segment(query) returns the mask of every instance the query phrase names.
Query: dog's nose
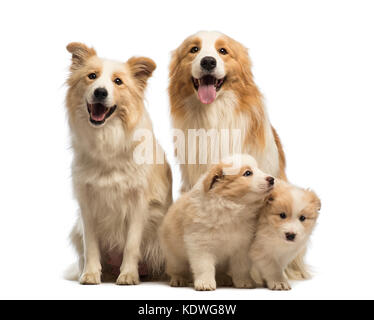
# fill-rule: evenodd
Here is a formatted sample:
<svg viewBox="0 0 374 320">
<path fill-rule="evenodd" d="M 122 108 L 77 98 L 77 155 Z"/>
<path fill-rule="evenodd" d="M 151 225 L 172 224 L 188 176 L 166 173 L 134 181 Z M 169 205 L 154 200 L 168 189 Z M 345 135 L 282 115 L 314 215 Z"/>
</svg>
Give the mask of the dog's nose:
<svg viewBox="0 0 374 320">
<path fill-rule="evenodd" d="M 201 60 L 201 64 L 200 62 L 202 68 L 207 71 L 211 71 L 212 70 L 216 67 L 217 63 L 215 58 L 210 56 L 206 56 Z"/>
<path fill-rule="evenodd" d="M 296 234 L 295 233 L 291 233 L 287 232 L 286 234 L 285 232 L 286 239 L 289 241 L 294 241 L 296 237 Z"/>
<path fill-rule="evenodd" d="M 104 100 L 108 95 L 108 91 L 104 88 L 96 88 L 94 92 L 94 96 L 99 100 Z"/>
<path fill-rule="evenodd" d="M 267 180 L 270 186 L 273 185 L 274 185 L 274 183 L 275 179 L 272 177 L 270 176 L 266 178 L 266 182 Z"/>
</svg>

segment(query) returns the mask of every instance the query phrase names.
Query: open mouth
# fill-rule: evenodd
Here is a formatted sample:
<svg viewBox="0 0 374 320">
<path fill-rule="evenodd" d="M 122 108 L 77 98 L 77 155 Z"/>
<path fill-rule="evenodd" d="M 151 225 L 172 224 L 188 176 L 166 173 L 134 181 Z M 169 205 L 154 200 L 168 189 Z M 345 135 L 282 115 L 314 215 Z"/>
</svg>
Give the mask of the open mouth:
<svg viewBox="0 0 374 320">
<path fill-rule="evenodd" d="M 216 93 L 220 90 L 224 83 L 226 79 L 226 77 L 222 78 L 223 79 L 218 79 L 211 75 L 206 75 L 199 79 L 193 78 L 192 76 L 192 80 L 194 87 L 197 91 L 199 99 L 203 104 L 210 104 L 214 101 L 216 97 Z"/>
<path fill-rule="evenodd" d="M 117 107 L 115 104 L 114 106 L 109 108 L 104 105 L 100 103 L 96 103 L 92 104 L 87 103 L 87 106 L 88 112 L 90 116 L 90 121 L 92 124 L 97 126 L 103 124 L 113 113 L 116 109 Z"/>
</svg>

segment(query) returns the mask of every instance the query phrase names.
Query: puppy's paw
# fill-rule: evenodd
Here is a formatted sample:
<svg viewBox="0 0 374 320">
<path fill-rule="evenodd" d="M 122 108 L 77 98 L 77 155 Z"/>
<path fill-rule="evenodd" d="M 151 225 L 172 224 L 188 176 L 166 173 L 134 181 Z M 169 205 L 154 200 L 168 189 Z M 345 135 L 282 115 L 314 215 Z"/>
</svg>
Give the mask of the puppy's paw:
<svg viewBox="0 0 374 320">
<path fill-rule="evenodd" d="M 233 279 L 233 283 L 235 288 L 251 289 L 256 288 L 256 284 L 250 279 Z"/>
<path fill-rule="evenodd" d="M 101 273 L 99 272 L 86 272 L 82 274 L 79 281 L 81 285 L 97 285 L 101 283 Z"/>
<path fill-rule="evenodd" d="M 216 281 L 214 280 L 195 280 L 194 285 L 195 290 L 200 291 L 212 291 L 216 290 Z"/>
<path fill-rule="evenodd" d="M 172 278 L 171 276 L 170 285 L 172 287 L 188 287 L 188 280 L 182 277 L 174 276 Z"/>
<path fill-rule="evenodd" d="M 118 276 L 116 283 L 118 285 L 138 285 L 140 282 L 138 273 L 123 273 Z"/>
<path fill-rule="evenodd" d="M 267 284 L 267 285 L 270 290 L 281 291 L 286 291 L 291 290 L 291 287 L 289 283 L 285 280 L 283 281 L 269 281 Z"/>
</svg>

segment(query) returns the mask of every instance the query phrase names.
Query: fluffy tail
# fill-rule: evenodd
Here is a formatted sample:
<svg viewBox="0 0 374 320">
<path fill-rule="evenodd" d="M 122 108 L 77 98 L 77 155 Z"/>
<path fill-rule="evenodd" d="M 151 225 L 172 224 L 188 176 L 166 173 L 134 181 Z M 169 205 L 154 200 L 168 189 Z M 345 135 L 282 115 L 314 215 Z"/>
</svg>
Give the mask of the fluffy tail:
<svg viewBox="0 0 374 320">
<path fill-rule="evenodd" d="M 80 274 L 79 265 L 78 263 L 73 263 L 66 269 L 63 275 L 63 276 L 65 280 L 74 281 L 78 281 L 79 279 Z"/>
</svg>

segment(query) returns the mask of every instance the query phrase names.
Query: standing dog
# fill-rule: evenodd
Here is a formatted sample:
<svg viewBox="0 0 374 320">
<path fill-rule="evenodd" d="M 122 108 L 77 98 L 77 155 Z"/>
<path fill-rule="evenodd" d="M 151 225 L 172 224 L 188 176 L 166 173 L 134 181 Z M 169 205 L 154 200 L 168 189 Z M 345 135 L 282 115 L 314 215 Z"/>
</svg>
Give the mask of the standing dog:
<svg viewBox="0 0 374 320">
<path fill-rule="evenodd" d="M 256 161 L 250 155 L 235 155 L 212 167 L 204 174 L 190 191 L 185 193 L 172 205 L 167 214 L 160 230 L 161 242 L 166 256 L 167 272 L 171 277 L 170 286 L 184 286 L 188 284 L 192 270 L 195 290 L 208 291 L 216 289 L 216 272 L 218 279 L 230 277 L 235 287 L 242 288 L 253 288 L 254 284 L 250 277 L 250 265 L 248 255 L 250 246 L 255 230 L 258 212 L 265 202 L 265 198 L 273 188 L 274 178 L 258 170 Z"/>
<path fill-rule="evenodd" d="M 280 140 L 275 130 L 271 125 L 264 105 L 262 96 L 253 79 L 250 60 L 246 48 L 235 40 L 219 32 L 207 32 L 203 31 L 195 34 L 187 38 L 173 53 L 170 66 L 169 81 L 169 93 L 171 108 L 171 115 L 174 128 L 182 130 L 187 137 L 191 129 L 204 129 L 229 130 L 231 134 L 228 147 L 229 153 L 238 152 L 252 155 L 256 159 L 260 169 L 276 177 L 286 180 L 285 167 L 285 157 Z M 183 184 L 181 188 L 183 192 L 190 190 L 212 161 L 211 153 L 206 150 L 220 148 L 209 139 L 205 145 L 205 150 L 201 150 L 197 144 L 197 158 L 202 152 L 206 154 L 207 163 L 190 164 L 184 159 L 180 159 Z M 308 274 L 304 265 L 303 259 L 300 255 L 289 267 L 287 271 L 294 278 L 307 278 Z M 235 143 L 233 137 L 233 130 L 240 131 L 239 151 L 233 150 Z M 190 153 L 194 146 L 190 145 L 189 141 L 185 144 L 186 154 Z M 221 158 L 228 156 L 221 153 Z M 219 141 L 223 141 L 222 135 Z"/>
<path fill-rule="evenodd" d="M 158 228 L 172 200 L 171 187 L 171 172 L 168 164 L 138 164 L 133 157 L 133 152 L 140 143 L 133 138 L 137 129 L 147 130 L 153 134 L 152 125 L 143 103 L 144 92 L 147 82 L 156 66 L 152 60 L 142 57 L 130 59 L 125 63 L 102 59 L 97 56 L 95 50 L 80 43 L 71 43 L 66 48 L 72 55 L 71 73 L 67 82 L 69 87 L 66 102 L 74 155 L 72 170 L 74 191 L 80 206 L 80 215 L 77 223 L 72 232 L 71 237 L 79 255 L 81 272 L 80 284 L 100 284 L 102 269 L 115 261 L 120 261 L 120 273 L 117 279 L 117 284 L 131 285 L 139 283 L 138 263 L 142 263 L 150 274 L 161 274 L 163 267 L 163 258 L 157 236 Z"/>
</svg>

